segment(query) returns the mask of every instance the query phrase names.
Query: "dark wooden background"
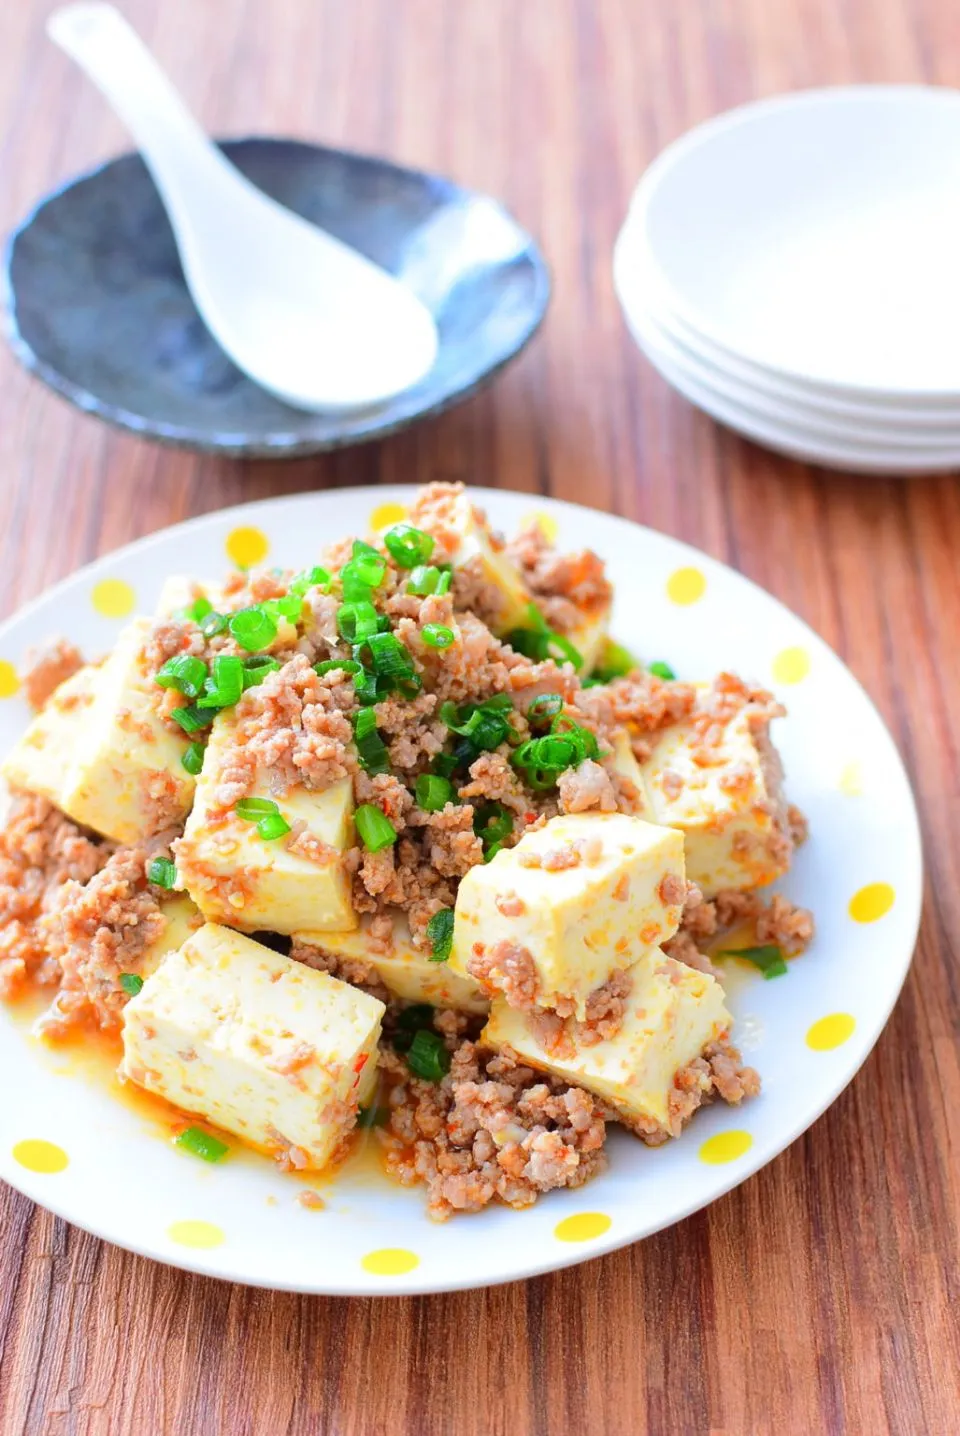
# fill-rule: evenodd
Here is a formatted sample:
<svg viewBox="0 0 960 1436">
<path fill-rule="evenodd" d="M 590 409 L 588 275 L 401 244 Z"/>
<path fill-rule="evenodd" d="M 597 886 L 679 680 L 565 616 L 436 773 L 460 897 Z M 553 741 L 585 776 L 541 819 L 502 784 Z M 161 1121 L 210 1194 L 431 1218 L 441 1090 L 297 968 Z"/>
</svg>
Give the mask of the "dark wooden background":
<svg viewBox="0 0 960 1436">
<path fill-rule="evenodd" d="M 695 122 L 747 98 L 825 82 L 908 80 L 960 83 L 960 7 L 945 0 L 335 0 L 126 0 L 125 7 L 209 128 L 220 133 L 273 132 L 347 144 L 443 171 L 502 197 L 544 243 L 556 287 L 545 329 L 530 351 L 491 391 L 443 417 L 387 442 L 296 464 L 240 464 L 151 447 L 74 413 L 0 356 L 0 604 L 4 613 L 93 556 L 175 520 L 246 499 L 342 484 L 454 478 L 581 499 L 674 533 L 737 566 L 799 612 L 844 656 L 889 720 L 915 780 L 925 827 L 929 885 L 920 950 L 899 1007 L 865 1070 L 817 1126 L 770 1167 L 710 1209 L 660 1236 L 567 1273 L 479 1293 L 384 1301 L 323 1300 L 248 1290 L 168 1270 L 97 1242 L 3 1188 L 0 1197 L 0 1427 L 6 1433 L 318 1433 L 480 1436 L 601 1433 L 950 1433 L 960 1429 L 958 1278 L 960 1179 L 958 724 L 960 701 L 960 488 L 954 477 L 903 482 L 842 477 L 776 458 L 716 428 L 667 389 L 628 340 L 611 287 L 610 250 L 633 184 L 658 149 Z M 98 95 L 43 36 L 48 0 L 4 4 L 0 26 L 0 200 L 6 229 L 50 186 L 127 144 Z"/>
</svg>

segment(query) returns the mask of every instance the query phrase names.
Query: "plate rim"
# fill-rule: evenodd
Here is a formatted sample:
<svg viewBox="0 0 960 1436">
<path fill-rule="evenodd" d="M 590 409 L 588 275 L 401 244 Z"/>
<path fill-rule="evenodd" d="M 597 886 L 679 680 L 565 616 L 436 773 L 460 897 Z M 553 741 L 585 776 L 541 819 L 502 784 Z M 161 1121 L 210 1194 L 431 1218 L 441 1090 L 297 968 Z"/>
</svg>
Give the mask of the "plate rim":
<svg viewBox="0 0 960 1436">
<path fill-rule="evenodd" d="M 54 1215 L 106 1242 L 171 1267 L 245 1286 L 313 1295 L 364 1297 L 426 1295 L 499 1286 L 575 1266 L 641 1241 L 683 1221 L 722 1198 L 778 1158 L 832 1106 L 861 1071 L 890 1020 L 913 961 L 920 929 L 925 873 L 922 833 L 916 795 L 899 747 L 868 691 L 834 649 L 808 624 L 777 597 L 727 563 L 684 541 L 619 514 L 534 492 L 469 485 L 470 494 L 492 506 L 502 499 L 527 501 L 532 508 L 559 509 L 573 517 L 585 513 L 639 530 L 647 537 L 670 545 L 679 555 L 718 568 L 788 616 L 817 647 L 831 656 L 874 714 L 910 803 L 909 857 L 916 865 L 915 879 L 908 888 L 907 930 L 910 936 L 881 1010 L 868 1029 L 857 1026 L 861 1036 L 856 1050 L 860 1055 L 825 1099 L 773 1140 L 773 1149 L 758 1161 L 747 1154 L 703 1197 L 698 1196 L 640 1233 L 617 1230 L 591 1240 L 586 1249 L 558 1250 L 556 1256 L 523 1264 L 523 1269 L 481 1280 L 418 1278 L 419 1266 L 406 1276 L 347 1282 L 286 1282 L 237 1274 L 217 1259 L 217 1248 L 197 1256 L 187 1247 L 172 1253 L 146 1240 L 119 1240 L 93 1222 L 77 1221 L 55 1195 L 35 1197 L 30 1173 L 4 1170 L 0 1179 Z M 61 578 L 0 622 L 0 642 L 23 621 L 78 582 L 95 577 L 99 570 L 120 558 L 134 557 L 178 534 L 216 528 L 261 512 L 296 508 L 345 495 L 356 501 L 369 500 L 373 507 L 409 501 L 421 485 L 405 484 L 343 486 L 253 500 L 221 508 L 168 525 L 97 557 Z"/>
</svg>

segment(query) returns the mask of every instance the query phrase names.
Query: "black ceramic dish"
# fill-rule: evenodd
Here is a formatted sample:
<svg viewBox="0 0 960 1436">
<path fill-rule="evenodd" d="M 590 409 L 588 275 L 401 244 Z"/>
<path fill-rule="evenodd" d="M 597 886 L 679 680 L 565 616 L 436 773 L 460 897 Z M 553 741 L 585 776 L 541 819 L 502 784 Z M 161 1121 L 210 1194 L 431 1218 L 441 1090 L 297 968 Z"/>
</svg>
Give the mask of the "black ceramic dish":
<svg viewBox="0 0 960 1436">
<path fill-rule="evenodd" d="M 530 236 L 495 202 L 436 176 L 351 153 L 288 140 L 247 137 L 221 145 L 236 166 L 265 192 L 351 245 L 411 285 L 432 311 L 439 327 L 440 352 L 433 370 L 415 387 L 376 409 L 328 417 L 293 410 L 258 387 L 232 364 L 203 325 L 186 288 L 170 226 L 145 166 L 135 153 L 115 159 L 45 198 L 9 240 L 5 261 L 7 333 L 14 351 L 24 365 L 78 407 L 144 437 L 211 452 L 254 457 L 292 457 L 382 436 L 463 399 L 487 382 L 526 345 L 542 321 L 549 295 L 549 280 L 542 257 Z"/>
</svg>

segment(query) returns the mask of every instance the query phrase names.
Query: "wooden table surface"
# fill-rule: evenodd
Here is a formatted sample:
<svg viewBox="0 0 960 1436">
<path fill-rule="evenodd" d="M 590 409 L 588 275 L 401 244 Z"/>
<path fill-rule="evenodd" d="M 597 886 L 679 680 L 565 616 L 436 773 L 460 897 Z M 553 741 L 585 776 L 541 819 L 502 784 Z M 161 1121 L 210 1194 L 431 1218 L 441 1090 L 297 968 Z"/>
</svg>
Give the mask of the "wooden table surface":
<svg viewBox="0 0 960 1436">
<path fill-rule="evenodd" d="M 487 1291 L 418 1299 L 328 1300 L 249 1290 L 166 1269 L 93 1240 L 4 1188 L 0 1194 L 0 1429 L 4 1433 L 388 1433 L 399 1436 L 543 1433 L 949 1433 L 960 1428 L 958 1219 L 960 1215 L 960 991 L 954 935 L 960 927 L 957 712 L 960 708 L 960 489 L 955 478 L 902 482 L 842 477 L 776 458 L 718 429 L 665 387 L 628 339 L 611 287 L 610 249 L 634 182 L 658 149 L 693 124 L 739 101 L 811 84 L 892 80 L 960 81 L 960 10 L 939 0 L 326 0 L 127 0 L 125 7 L 211 130 L 272 132 L 342 143 L 441 171 L 502 197 L 541 240 L 554 275 L 555 294 L 542 336 L 491 391 L 403 436 L 316 460 L 244 465 L 150 446 L 75 413 L 3 357 L 0 384 L 0 603 L 4 613 L 95 555 L 184 517 L 243 500 L 346 484 L 453 478 L 588 501 L 677 535 L 738 567 L 796 610 L 844 657 L 889 721 L 914 778 L 924 823 L 928 880 L 921 944 L 901 1002 L 867 1066 L 827 1115 L 777 1161 L 710 1209 L 650 1240 L 565 1273 Z M 0 20 L 0 199 L 6 229 L 50 186 L 127 144 L 101 99 L 43 36 L 48 0 L 19 0 Z"/>
</svg>

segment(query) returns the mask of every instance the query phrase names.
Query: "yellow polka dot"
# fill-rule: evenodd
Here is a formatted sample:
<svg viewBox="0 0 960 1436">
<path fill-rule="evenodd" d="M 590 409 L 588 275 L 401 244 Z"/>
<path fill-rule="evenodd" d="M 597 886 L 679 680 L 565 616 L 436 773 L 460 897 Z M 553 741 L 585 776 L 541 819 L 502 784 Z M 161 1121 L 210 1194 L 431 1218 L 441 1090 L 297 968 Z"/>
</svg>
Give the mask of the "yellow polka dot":
<svg viewBox="0 0 960 1436">
<path fill-rule="evenodd" d="M 543 511 L 531 511 L 523 517 L 520 528 L 538 527 L 549 543 L 556 543 L 559 531 L 558 521 L 550 514 Z"/>
<path fill-rule="evenodd" d="M 856 797 L 862 795 L 863 789 L 861 764 L 854 760 L 845 765 L 840 774 L 838 781 L 838 786 L 841 792 L 850 797 Z"/>
<path fill-rule="evenodd" d="M 103 579 L 94 586 L 91 597 L 95 610 L 104 617 L 113 618 L 122 618 L 131 613 L 135 607 L 136 598 L 133 588 L 121 579 Z"/>
<path fill-rule="evenodd" d="M 802 681 L 810 671 L 810 656 L 804 648 L 796 646 L 783 649 L 774 658 L 772 668 L 774 678 L 778 683 L 791 685 Z"/>
<path fill-rule="evenodd" d="M 851 899 L 849 905 L 849 914 L 854 921 L 861 923 L 870 923 L 882 918 L 893 906 L 895 899 L 895 892 L 891 885 L 885 882 L 876 882 L 862 887 Z"/>
<path fill-rule="evenodd" d="M 713 1165 L 724 1164 L 742 1157 L 753 1145 L 753 1137 L 744 1130 L 735 1129 L 720 1133 L 706 1140 L 701 1146 L 699 1152 L 700 1159 L 704 1162 Z"/>
<path fill-rule="evenodd" d="M 375 1275 L 400 1275 L 410 1272 L 419 1265 L 420 1258 L 411 1251 L 404 1249 L 385 1248 L 373 1251 L 365 1255 L 361 1261 L 362 1267 L 368 1272 Z"/>
<path fill-rule="evenodd" d="M 45 1174 L 54 1174 L 63 1171 L 68 1165 L 69 1159 L 66 1153 L 60 1146 L 42 1139 L 27 1139 L 16 1144 L 12 1150 L 13 1157 L 18 1163 L 29 1171 Z"/>
<path fill-rule="evenodd" d="M 409 511 L 405 505 L 395 502 L 386 502 L 375 509 L 371 515 L 370 524 L 373 532 L 380 532 L 393 525 L 407 519 Z"/>
<path fill-rule="evenodd" d="M 666 585 L 667 596 L 676 604 L 686 606 L 694 603 L 701 599 L 706 589 L 706 577 L 700 570 L 692 567 L 679 568 L 671 574 Z"/>
<path fill-rule="evenodd" d="M 177 1244 L 197 1249 L 212 1249 L 224 1243 L 225 1235 L 220 1227 L 212 1223 L 200 1220 L 182 1220 L 172 1223 L 167 1230 L 168 1236 Z"/>
<path fill-rule="evenodd" d="M 612 1224 L 612 1219 L 603 1213 L 593 1212 L 583 1212 L 568 1217 L 559 1222 L 553 1232 L 557 1239 L 567 1242 L 581 1242 L 596 1238 L 607 1232 Z"/>
<path fill-rule="evenodd" d="M 9 698 L 15 696 L 19 690 L 20 684 L 16 669 L 8 660 L 0 660 L 0 698 Z"/>
<path fill-rule="evenodd" d="M 840 1046 L 849 1039 L 855 1028 L 856 1022 L 852 1015 L 845 1013 L 834 1013 L 820 1019 L 811 1025 L 806 1034 L 806 1043 L 813 1051 L 828 1051 Z"/>
<path fill-rule="evenodd" d="M 269 551 L 270 546 L 267 537 L 261 530 L 254 527 L 238 527 L 230 532 L 225 543 L 227 555 L 238 568 L 245 569 L 264 561 Z"/>
</svg>

